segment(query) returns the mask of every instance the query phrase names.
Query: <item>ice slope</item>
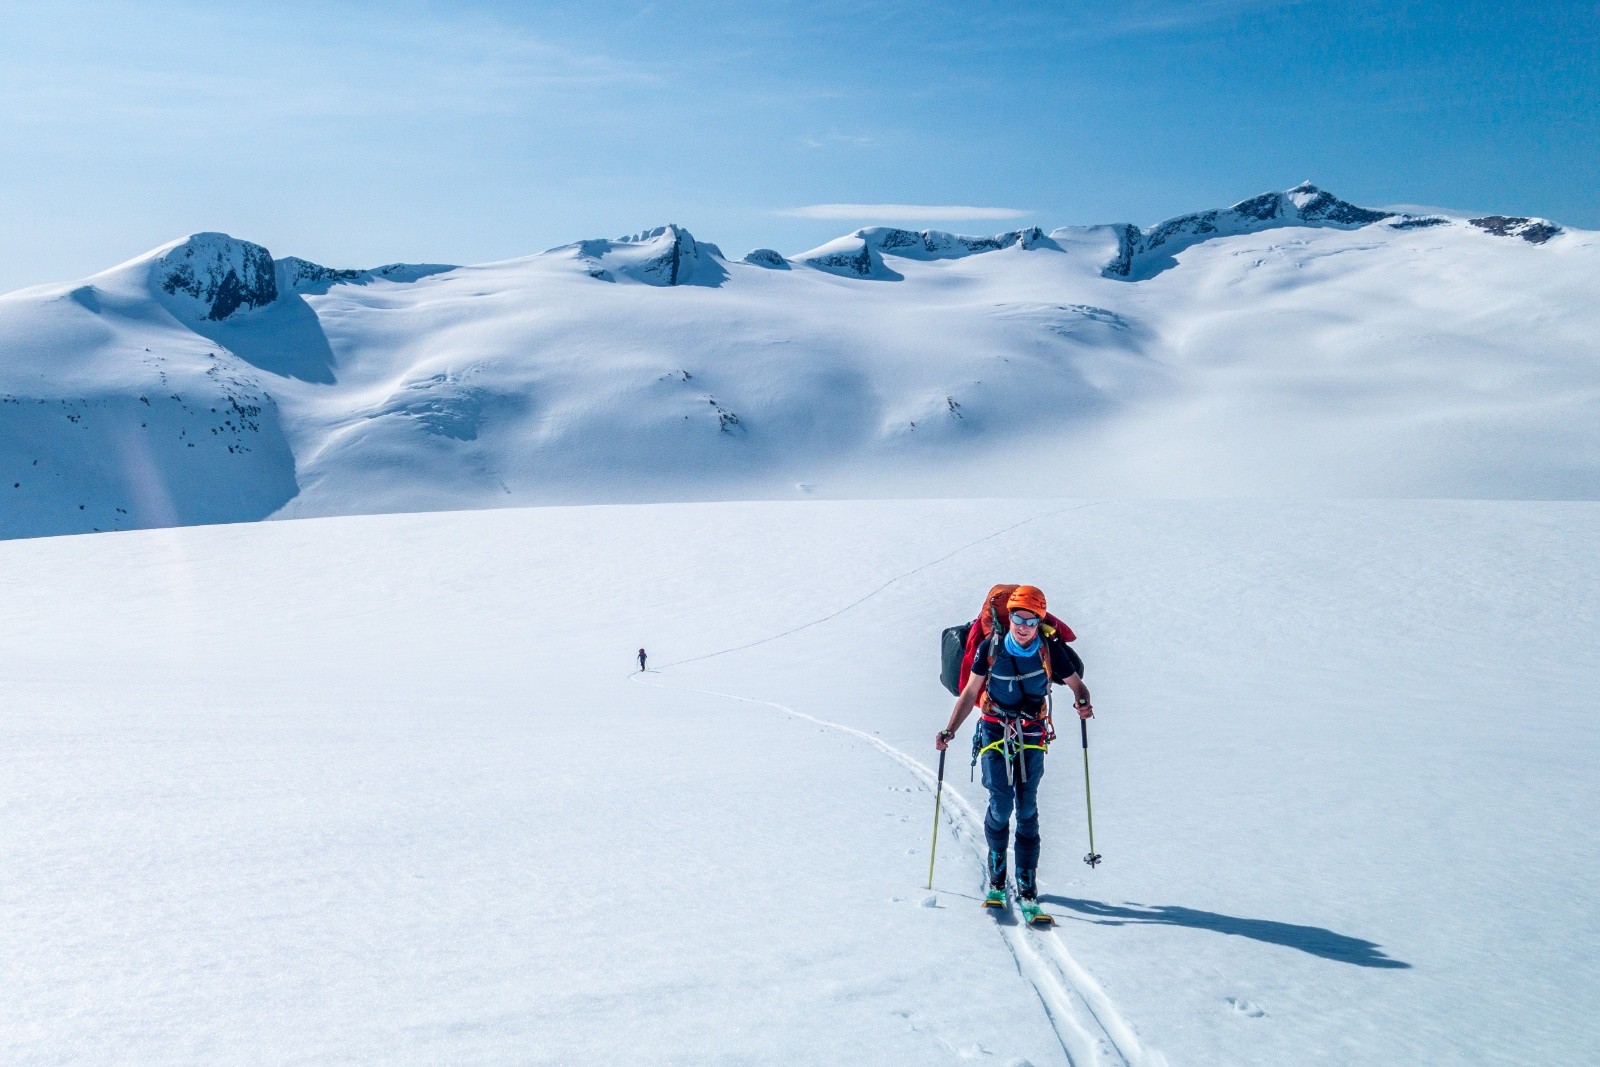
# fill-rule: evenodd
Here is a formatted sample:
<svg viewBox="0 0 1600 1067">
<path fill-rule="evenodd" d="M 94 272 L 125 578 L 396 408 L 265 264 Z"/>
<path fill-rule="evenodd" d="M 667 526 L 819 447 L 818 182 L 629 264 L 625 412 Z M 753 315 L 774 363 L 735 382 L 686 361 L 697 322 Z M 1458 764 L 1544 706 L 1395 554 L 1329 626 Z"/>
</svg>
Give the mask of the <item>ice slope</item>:
<svg viewBox="0 0 1600 1067">
<path fill-rule="evenodd" d="M 0 638 L 7 650 L 7 698 L 0 712 L 0 1058 L 9 1063 L 570 1062 L 643 1063 L 1513 1064 L 1586 1062 L 1600 1042 L 1593 878 L 1599 862 L 1595 634 L 1600 575 L 1593 503 L 1093 501 L 828 501 L 568 508 L 352 518 L 14 541 L 0 545 Z M 955 745 L 934 896 L 926 907 L 933 737 L 951 702 L 936 683 L 936 638 L 996 580 L 1037 580 L 1078 633 L 1098 711 L 1091 730 L 1099 869 L 1085 868 L 1080 749 L 1066 739 L 1051 752 L 1043 792 L 1043 889 L 1062 926 L 1044 937 L 995 923 L 977 909 L 978 851 L 968 807 L 979 800 Z M 651 649 L 653 672 L 629 675 L 638 645 Z"/>
<path fill-rule="evenodd" d="M 1540 220 L 1407 215 L 1357 207 L 1309 184 L 1158 224 L 1017 231 L 986 238 L 872 227 L 792 258 L 761 249 L 737 262 L 675 225 L 486 266 L 397 265 L 371 270 L 333 270 L 216 233 L 195 235 L 84 281 L 0 296 L 0 535 L 13 536 L 295 516 L 541 503 L 1071 493 L 1123 496 L 1270 495 L 1594 499 L 1600 482 L 1600 238 Z"/>
</svg>

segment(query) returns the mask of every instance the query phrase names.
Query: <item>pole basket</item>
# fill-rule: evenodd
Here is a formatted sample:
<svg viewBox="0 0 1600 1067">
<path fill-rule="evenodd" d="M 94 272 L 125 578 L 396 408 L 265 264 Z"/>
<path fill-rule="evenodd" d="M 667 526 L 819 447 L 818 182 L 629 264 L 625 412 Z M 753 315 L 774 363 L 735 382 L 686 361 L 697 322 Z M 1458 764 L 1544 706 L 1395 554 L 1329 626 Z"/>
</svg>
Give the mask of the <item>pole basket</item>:
<svg viewBox="0 0 1600 1067">
<path fill-rule="evenodd" d="M 1084 862 L 1092 868 L 1096 867 L 1102 861 L 1103 857 L 1099 854 L 1094 852 L 1090 852 L 1084 858 Z"/>
</svg>

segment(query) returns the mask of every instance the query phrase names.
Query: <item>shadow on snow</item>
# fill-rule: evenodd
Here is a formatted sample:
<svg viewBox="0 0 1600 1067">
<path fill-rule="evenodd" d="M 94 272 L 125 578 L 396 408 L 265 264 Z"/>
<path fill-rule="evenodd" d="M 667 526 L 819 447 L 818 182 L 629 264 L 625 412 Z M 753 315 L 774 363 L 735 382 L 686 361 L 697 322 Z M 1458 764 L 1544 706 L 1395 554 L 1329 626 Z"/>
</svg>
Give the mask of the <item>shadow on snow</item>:
<svg viewBox="0 0 1600 1067">
<path fill-rule="evenodd" d="M 1367 967 L 1390 969 L 1409 969 L 1411 964 L 1387 957 L 1377 944 L 1321 928 L 1266 920 L 1242 918 L 1178 906 L 1114 906 L 1095 901 L 1042 894 L 1039 900 L 1075 911 L 1087 920 L 1100 925 L 1120 925 L 1137 923 L 1182 926 L 1249 938 L 1300 950 L 1326 959 Z"/>
</svg>

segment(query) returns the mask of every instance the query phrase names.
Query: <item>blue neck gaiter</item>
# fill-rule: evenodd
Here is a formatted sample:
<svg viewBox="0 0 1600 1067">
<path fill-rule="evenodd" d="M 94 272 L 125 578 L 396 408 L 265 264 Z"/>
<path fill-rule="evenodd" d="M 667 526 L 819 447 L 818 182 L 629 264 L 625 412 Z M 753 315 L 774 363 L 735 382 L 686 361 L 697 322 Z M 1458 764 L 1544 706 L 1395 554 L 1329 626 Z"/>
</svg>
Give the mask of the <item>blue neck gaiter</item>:
<svg viewBox="0 0 1600 1067">
<path fill-rule="evenodd" d="M 1038 639 L 1025 646 L 1018 644 L 1013 634 L 1008 631 L 1004 642 L 1006 651 L 1014 657 L 1025 658 L 1034 655 L 1038 650 Z"/>
</svg>

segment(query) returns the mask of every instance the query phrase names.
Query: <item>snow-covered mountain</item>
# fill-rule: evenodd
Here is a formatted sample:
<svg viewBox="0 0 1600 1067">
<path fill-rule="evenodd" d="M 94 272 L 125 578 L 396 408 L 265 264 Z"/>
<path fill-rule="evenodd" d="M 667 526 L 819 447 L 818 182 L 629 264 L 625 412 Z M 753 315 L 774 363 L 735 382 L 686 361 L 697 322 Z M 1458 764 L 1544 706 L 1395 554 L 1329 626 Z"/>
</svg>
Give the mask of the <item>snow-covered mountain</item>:
<svg viewBox="0 0 1600 1067">
<path fill-rule="evenodd" d="M 1032 229 L 979 238 L 872 226 L 795 256 L 760 248 L 735 261 L 675 224 L 614 240 L 585 240 L 522 259 L 480 266 L 394 265 L 367 270 L 331 269 L 221 234 L 195 234 L 85 280 L 0 296 L 0 536 L 17 536 L 309 515 L 547 503 L 764 497 L 1040 494 L 1171 495 L 1305 494 L 1595 499 L 1600 475 L 1600 236 L 1536 219 L 1411 214 L 1360 208 L 1308 184 L 1143 228 L 1127 225 Z"/>
</svg>

